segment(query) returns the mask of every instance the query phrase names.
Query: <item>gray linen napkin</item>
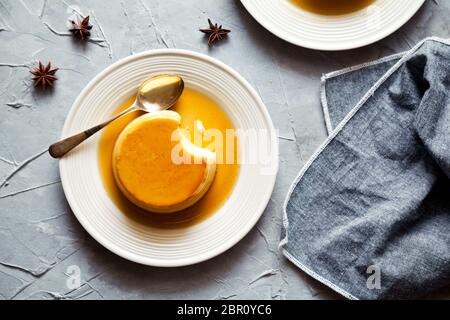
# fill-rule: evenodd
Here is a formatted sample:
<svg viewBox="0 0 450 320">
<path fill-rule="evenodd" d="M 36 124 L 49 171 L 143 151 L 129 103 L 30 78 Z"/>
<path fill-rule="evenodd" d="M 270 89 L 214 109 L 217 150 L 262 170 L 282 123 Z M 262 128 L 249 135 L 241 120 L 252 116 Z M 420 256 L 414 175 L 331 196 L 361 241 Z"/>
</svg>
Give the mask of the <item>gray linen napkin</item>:
<svg viewBox="0 0 450 320">
<path fill-rule="evenodd" d="M 329 137 L 303 168 L 290 190 L 285 203 L 284 224 L 280 246 L 285 256 L 305 272 L 348 298 L 355 299 L 404 299 L 417 297 L 450 284 L 450 41 L 429 37 L 407 52 L 364 65 L 324 75 L 322 99 Z"/>
</svg>

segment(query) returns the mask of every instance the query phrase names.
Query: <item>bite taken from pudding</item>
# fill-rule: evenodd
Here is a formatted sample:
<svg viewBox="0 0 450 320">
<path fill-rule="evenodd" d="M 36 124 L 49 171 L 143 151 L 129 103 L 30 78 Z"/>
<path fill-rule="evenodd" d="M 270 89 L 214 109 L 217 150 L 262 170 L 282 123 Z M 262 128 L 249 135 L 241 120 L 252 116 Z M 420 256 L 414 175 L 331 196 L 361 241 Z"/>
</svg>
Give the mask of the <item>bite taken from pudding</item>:
<svg viewBox="0 0 450 320">
<path fill-rule="evenodd" d="M 125 196 L 136 205 L 148 211 L 160 213 L 171 213 L 185 209 L 193 205 L 205 195 L 214 179 L 216 168 L 216 154 L 192 143 L 190 139 L 181 128 L 181 118 L 179 114 L 173 111 L 160 111 L 140 116 L 125 127 L 116 142 L 113 153 L 113 172 L 117 185 Z"/>
</svg>

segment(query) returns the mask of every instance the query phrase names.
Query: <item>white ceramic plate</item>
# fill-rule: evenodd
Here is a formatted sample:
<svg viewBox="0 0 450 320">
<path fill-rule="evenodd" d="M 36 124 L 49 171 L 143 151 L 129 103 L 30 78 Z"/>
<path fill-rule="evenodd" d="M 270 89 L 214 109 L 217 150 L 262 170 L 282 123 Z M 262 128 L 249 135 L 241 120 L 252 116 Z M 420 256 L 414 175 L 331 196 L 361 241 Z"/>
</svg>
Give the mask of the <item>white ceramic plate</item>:
<svg viewBox="0 0 450 320">
<path fill-rule="evenodd" d="M 389 35 L 398 29 L 404 24 L 415 14 L 426 0 L 378 0 L 367 8 L 354 13 L 338 16 L 324 16 L 304 11 L 287 0 L 240 0 L 252 16 L 265 28 L 280 38 L 296 45 L 312 49 L 333 51 L 351 49 L 371 44 Z"/>
<path fill-rule="evenodd" d="M 186 85 L 207 94 L 220 104 L 232 119 L 237 129 L 261 129 L 269 133 L 265 141 L 269 146 L 268 160 L 274 165 L 242 164 L 238 180 L 232 195 L 218 211 L 204 221 L 192 226 L 176 229 L 161 229 L 147 225 L 129 218 L 123 214 L 106 193 L 99 173 L 97 156 L 99 135 L 93 137 L 80 146 L 60 161 L 60 170 L 63 188 L 72 210 L 84 228 L 100 243 L 113 252 L 129 260 L 148 265 L 170 267 L 188 265 L 209 259 L 227 250 L 244 237 L 258 221 L 270 198 L 274 186 L 278 164 L 278 148 L 276 134 L 267 110 L 253 88 L 236 72 L 222 63 L 207 56 L 185 50 L 154 50 L 131 56 L 112 65 L 92 80 L 77 98 L 66 120 L 62 137 L 78 132 L 107 119 L 118 106 L 135 92 L 141 82 L 152 74 L 167 73 L 178 73 L 184 78 Z M 240 155 L 244 157 L 257 151 L 256 145 L 240 140 Z"/>
</svg>

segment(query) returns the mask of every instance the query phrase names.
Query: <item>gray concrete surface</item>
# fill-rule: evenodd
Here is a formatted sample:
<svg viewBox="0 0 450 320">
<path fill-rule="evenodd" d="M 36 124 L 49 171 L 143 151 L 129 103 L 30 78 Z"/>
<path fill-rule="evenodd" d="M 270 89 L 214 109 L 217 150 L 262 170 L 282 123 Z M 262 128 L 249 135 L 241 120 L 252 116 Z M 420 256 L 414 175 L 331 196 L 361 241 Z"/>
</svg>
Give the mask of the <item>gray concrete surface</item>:
<svg viewBox="0 0 450 320">
<path fill-rule="evenodd" d="M 428 1 L 410 22 L 387 39 L 367 47 L 346 52 L 319 52 L 296 47 L 278 39 L 260 26 L 245 10 L 238 0 L 114 0 L 110 1 L 34 0 L 0 0 L 0 182 L 28 159 L 42 151 L 59 136 L 68 110 L 80 91 L 92 77 L 113 62 L 134 53 L 156 48 L 182 48 L 204 53 L 223 61 L 237 70 L 257 89 L 269 110 L 275 125 L 280 131 L 280 170 L 275 190 L 268 207 L 259 223 L 238 245 L 216 258 L 198 265 L 175 269 L 164 269 L 141 266 L 121 259 L 100 246 L 84 231 L 74 217 L 65 199 L 59 179 L 58 163 L 45 154 L 30 162 L 9 179 L 8 183 L 0 188 L 0 299 L 46 299 L 63 298 L 86 299 L 185 299 L 323 299 L 340 297 L 307 276 L 283 258 L 277 250 L 280 230 L 282 203 L 289 186 L 303 164 L 327 136 L 319 100 L 319 77 L 324 73 L 405 50 L 426 36 L 450 37 L 450 1 Z M 44 95 L 33 91 L 29 70 L 37 60 L 50 60 L 60 69 L 55 90 Z M 81 45 L 68 36 L 67 19 L 76 11 L 91 15 L 94 26 L 92 38 L 105 40 Z M 198 29 L 206 26 L 208 16 L 232 30 L 229 39 L 212 48 L 208 47 L 205 39 Z M 68 266 L 79 266 L 83 284 L 75 291 L 67 287 Z M 450 290 L 444 290 L 437 297 L 450 296 Z"/>
</svg>

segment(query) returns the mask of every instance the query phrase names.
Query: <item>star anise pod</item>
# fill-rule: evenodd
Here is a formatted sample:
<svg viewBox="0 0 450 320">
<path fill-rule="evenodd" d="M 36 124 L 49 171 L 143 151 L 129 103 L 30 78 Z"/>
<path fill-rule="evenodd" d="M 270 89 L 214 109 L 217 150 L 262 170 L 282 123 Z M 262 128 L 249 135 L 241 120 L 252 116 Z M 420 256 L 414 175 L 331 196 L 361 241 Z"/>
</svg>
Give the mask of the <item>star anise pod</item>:
<svg viewBox="0 0 450 320">
<path fill-rule="evenodd" d="M 60 69 L 58 68 L 53 68 L 52 70 L 51 63 L 50 61 L 45 67 L 40 61 L 39 65 L 30 71 L 34 76 L 33 79 L 34 83 L 34 87 L 39 87 L 44 91 L 46 90 L 47 86 L 52 87 L 53 87 L 53 83 L 58 79 L 56 78 L 55 73 Z"/>
<path fill-rule="evenodd" d="M 90 30 L 92 29 L 92 25 L 89 24 L 89 21 L 90 17 L 88 16 L 84 18 L 81 17 L 70 21 L 72 25 L 72 29 L 69 30 L 74 36 L 82 40 L 83 40 L 87 39 L 90 35 Z"/>
<path fill-rule="evenodd" d="M 219 27 L 217 23 L 213 24 L 210 19 L 208 19 L 209 27 L 208 29 L 200 29 L 200 31 L 208 35 L 208 44 L 211 45 L 216 42 L 222 40 L 227 34 L 231 32 L 231 30 L 226 29 L 222 28 L 222 24 Z"/>
</svg>

